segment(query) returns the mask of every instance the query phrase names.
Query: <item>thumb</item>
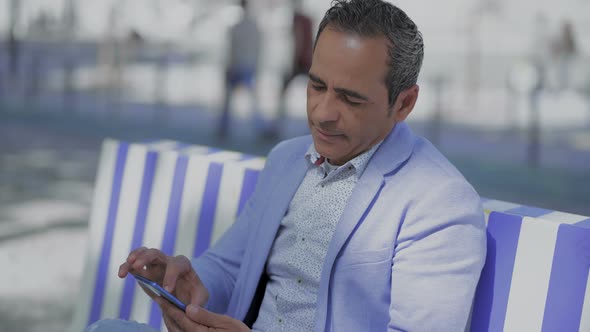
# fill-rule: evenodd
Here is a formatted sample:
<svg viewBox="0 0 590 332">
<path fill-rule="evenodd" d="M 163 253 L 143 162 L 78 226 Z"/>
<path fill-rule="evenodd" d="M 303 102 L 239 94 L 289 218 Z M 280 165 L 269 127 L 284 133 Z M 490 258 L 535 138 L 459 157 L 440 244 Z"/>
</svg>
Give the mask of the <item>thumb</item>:
<svg viewBox="0 0 590 332">
<path fill-rule="evenodd" d="M 193 321 L 199 324 L 210 327 L 215 327 L 220 325 L 224 318 L 224 316 L 219 314 L 213 313 L 205 309 L 192 304 L 187 306 L 186 313 L 189 318 Z"/>
</svg>

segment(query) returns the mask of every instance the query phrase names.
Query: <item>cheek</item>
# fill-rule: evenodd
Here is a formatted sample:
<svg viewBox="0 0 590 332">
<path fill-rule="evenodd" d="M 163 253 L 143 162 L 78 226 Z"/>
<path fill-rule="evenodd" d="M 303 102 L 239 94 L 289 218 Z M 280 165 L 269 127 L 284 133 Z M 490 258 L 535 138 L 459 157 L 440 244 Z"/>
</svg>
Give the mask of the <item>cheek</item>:
<svg viewBox="0 0 590 332">
<path fill-rule="evenodd" d="M 347 112 L 347 116 L 343 116 L 342 119 L 343 126 L 345 127 L 352 139 L 358 140 L 361 136 L 365 136 L 366 134 L 365 132 L 370 130 L 367 125 L 367 121 L 366 117 L 356 115 L 354 111 Z M 362 110 L 363 113 L 366 110 Z"/>
<path fill-rule="evenodd" d="M 376 119 L 371 117 L 365 116 L 352 116 L 347 119 L 346 123 L 351 140 L 358 142 L 362 142 L 372 140 L 381 130 L 384 125 L 384 119 Z M 367 112 L 370 110 L 363 110 L 363 112 Z"/>
<path fill-rule="evenodd" d="M 308 116 L 312 114 L 312 112 L 316 107 L 321 99 L 319 97 L 315 91 L 309 91 L 310 89 L 308 88 L 306 103 L 306 107 Z"/>
</svg>

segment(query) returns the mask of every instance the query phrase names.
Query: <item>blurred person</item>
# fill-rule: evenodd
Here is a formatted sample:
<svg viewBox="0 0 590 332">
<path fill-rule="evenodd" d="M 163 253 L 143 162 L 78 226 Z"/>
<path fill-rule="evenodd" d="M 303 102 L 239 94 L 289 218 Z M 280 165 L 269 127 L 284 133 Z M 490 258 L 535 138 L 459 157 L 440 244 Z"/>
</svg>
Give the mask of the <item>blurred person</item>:
<svg viewBox="0 0 590 332">
<path fill-rule="evenodd" d="M 275 138 L 279 136 L 280 126 L 286 115 L 288 105 L 286 105 L 286 96 L 287 90 L 294 79 L 298 76 L 303 75 L 307 75 L 312 61 L 313 37 L 313 32 L 312 21 L 310 17 L 304 13 L 303 0 L 293 0 L 293 19 L 292 24 L 293 56 L 291 65 L 288 72 L 284 74 L 282 85 L 278 115 L 273 126 L 266 133 L 266 137 Z"/>
<path fill-rule="evenodd" d="M 238 219 L 214 246 L 193 261 L 184 256 L 170 257 L 156 249 L 140 248 L 132 251 L 119 270 L 119 278 L 135 273 L 156 281 L 188 304 L 186 314 L 160 298 L 153 299 L 161 306 L 164 321 L 169 331 L 322 331 L 326 330 L 345 331 L 463 331 L 467 323 L 476 286 L 485 260 L 486 238 L 484 218 L 479 196 L 459 172 L 431 143 L 413 133 L 405 121 L 414 108 L 419 92 L 417 81 L 423 58 L 423 40 L 417 26 L 401 9 L 380 0 L 337 0 L 326 13 L 319 27 L 307 87 L 307 112 L 311 135 L 287 140 L 277 145 L 270 153 L 255 190 Z M 91 331 L 101 331 L 99 323 Z"/>
<path fill-rule="evenodd" d="M 577 51 L 577 47 L 574 34 L 572 22 L 567 20 L 562 23 L 559 34 L 558 34 L 553 43 L 553 51 L 557 62 L 558 76 L 557 75 L 558 83 L 558 89 L 561 90 L 569 88 L 573 64 Z"/>
<path fill-rule="evenodd" d="M 230 41 L 230 46 L 229 59 L 226 70 L 225 77 L 225 97 L 221 115 L 218 126 L 217 133 L 218 138 L 224 139 L 228 134 L 231 119 L 231 102 L 234 89 L 240 85 L 245 85 L 248 89 L 253 99 L 253 115 L 255 127 L 260 126 L 262 120 L 261 119 L 258 108 L 256 86 L 256 75 L 258 70 L 260 49 L 261 45 L 261 33 L 255 19 L 252 15 L 247 0 L 241 0 L 240 3 L 243 10 L 243 14 L 239 22 L 232 26 L 229 33 Z"/>
</svg>

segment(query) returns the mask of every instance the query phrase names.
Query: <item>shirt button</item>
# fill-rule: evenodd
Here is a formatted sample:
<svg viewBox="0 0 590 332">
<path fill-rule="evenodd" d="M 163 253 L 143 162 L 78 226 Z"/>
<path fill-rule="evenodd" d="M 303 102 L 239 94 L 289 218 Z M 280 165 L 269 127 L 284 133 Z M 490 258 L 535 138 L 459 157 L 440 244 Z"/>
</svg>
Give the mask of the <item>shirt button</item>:
<svg viewBox="0 0 590 332">
<path fill-rule="evenodd" d="M 348 170 L 352 170 L 353 168 L 353 166 L 349 166 L 348 169 Z"/>
<path fill-rule="evenodd" d="M 283 321 L 280 317 L 278 320 L 279 323 L 282 323 Z"/>
<path fill-rule="evenodd" d="M 304 236 L 303 238 L 302 236 L 301 241 L 304 242 L 305 240 Z"/>
<path fill-rule="evenodd" d="M 297 281 L 298 284 L 301 284 L 302 283 L 302 279 L 300 278 L 298 278 Z"/>
</svg>

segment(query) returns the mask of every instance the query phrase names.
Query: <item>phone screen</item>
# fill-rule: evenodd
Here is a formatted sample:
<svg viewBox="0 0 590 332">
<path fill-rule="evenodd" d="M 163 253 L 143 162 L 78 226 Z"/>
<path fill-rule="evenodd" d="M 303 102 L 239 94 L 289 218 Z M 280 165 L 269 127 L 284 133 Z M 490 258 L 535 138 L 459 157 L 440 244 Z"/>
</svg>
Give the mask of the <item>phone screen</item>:
<svg viewBox="0 0 590 332">
<path fill-rule="evenodd" d="M 146 288 L 150 290 L 154 295 L 162 297 L 166 299 L 180 309 L 186 313 L 186 305 L 181 301 L 162 287 L 155 282 L 148 279 L 139 275 L 131 274 L 137 281 Z"/>
</svg>

